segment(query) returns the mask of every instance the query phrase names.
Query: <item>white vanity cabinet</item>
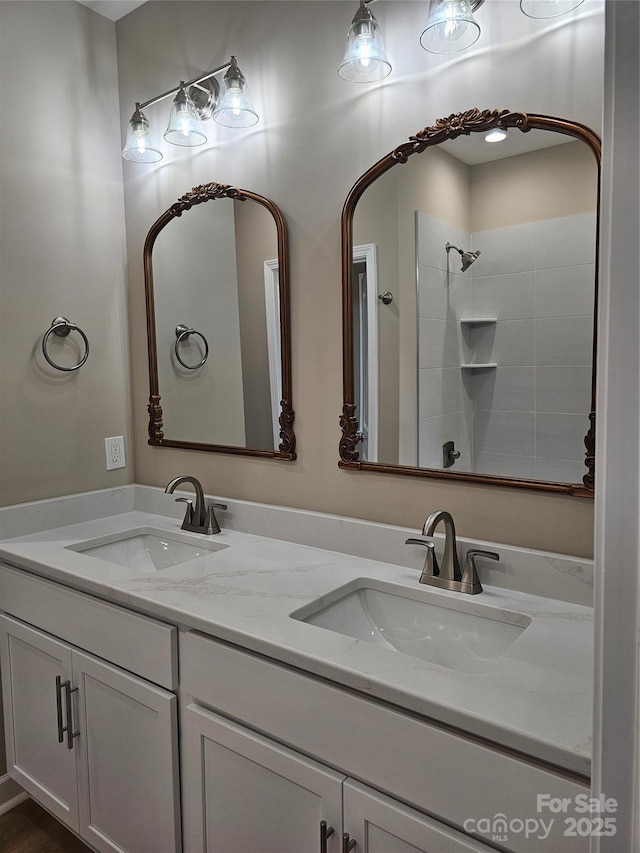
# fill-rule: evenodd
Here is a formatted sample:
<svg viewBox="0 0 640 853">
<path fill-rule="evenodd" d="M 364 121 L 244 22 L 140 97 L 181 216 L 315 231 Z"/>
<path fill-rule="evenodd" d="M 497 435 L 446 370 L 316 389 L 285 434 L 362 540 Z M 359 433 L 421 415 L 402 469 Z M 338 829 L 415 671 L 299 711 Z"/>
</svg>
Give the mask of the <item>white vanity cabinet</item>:
<svg viewBox="0 0 640 853">
<path fill-rule="evenodd" d="M 326 853 L 338 852 L 337 840 L 342 822 L 341 785 L 345 777 L 194 704 L 190 704 L 184 713 L 182 747 L 185 838 L 185 853 L 223 851 L 227 853 L 315 853 L 321 849 L 319 840 L 321 822 L 334 829 L 325 846 Z"/>
<path fill-rule="evenodd" d="M 155 640 L 169 649 L 166 640 L 176 630 L 56 585 L 2 568 L 0 582 L 2 609 L 25 617 L 37 597 L 48 614 L 41 617 L 49 629 L 57 623 L 56 636 L 11 616 L 0 616 L 0 666 L 2 673 L 8 772 L 26 791 L 96 850 L 126 853 L 175 853 L 181 849 L 178 771 L 177 697 L 174 693 L 78 647 L 67 639 L 94 628 L 92 645 L 102 646 L 106 655 L 117 658 L 122 637 L 100 637 L 111 617 L 130 619 L 128 634 L 132 642 L 136 636 L 141 643 L 129 655 L 134 663 Z M 167 660 L 166 681 L 172 681 L 171 660 Z M 93 624 L 82 622 L 93 615 Z"/>
<path fill-rule="evenodd" d="M 472 839 L 468 839 L 419 813 L 302 755 L 190 702 L 183 717 L 183 788 L 185 804 L 185 853 L 331 853 L 346 853 L 350 850 L 372 853 L 482 853 L 490 848 Z"/>
<path fill-rule="evenodd" d="M 335 828 L 326 845 L 327 853 L 343 853 L 355 839 L 354 853 L 475 853 L 497 849 L 526 853 L 587 853 L 589 839 L 564 836 L 559 820 L 545 839 L 521 831 L 524 818 L 536 819 L 537 794 L 571 798 L 589 792 L 588 783 L 411 714 L 277 662 L 193 631 L 180 636 L 182 731 L 183 826 L 186 853 L 320 853 L 320 821 Z M 508 837 L 476 838 L 464 830 L 500 815 L 514 821 Z M 218 844 L 217 834 L 222 833 L 226 843 Z"/>
</svg>

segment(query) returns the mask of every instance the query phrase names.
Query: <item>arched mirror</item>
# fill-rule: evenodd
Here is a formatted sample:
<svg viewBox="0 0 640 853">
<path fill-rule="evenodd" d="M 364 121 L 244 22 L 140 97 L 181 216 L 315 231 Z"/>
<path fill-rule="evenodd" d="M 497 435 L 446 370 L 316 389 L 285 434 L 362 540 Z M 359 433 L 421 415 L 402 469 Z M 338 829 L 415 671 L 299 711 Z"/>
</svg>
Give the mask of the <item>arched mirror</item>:
<svg viewBox="0 0 640 853">
<path fill-rule="evenodd" d="M 288 285 L 288 258 L 286 226 L 280 210 L 269 200 L 252 192 L 213 182 L 191 190 L 165 211 L 149 230 L 144 249 L 150 394 L 149 409 L 149 444 L 293 460 L 295 456 L 294 414 L 291 405 L 291 378 Z"/>
<path fill-rule="evenodd" d="M 591 496 L 594 488 L 596 326 L 600 140 L 588 127 L 558 118 L 499 110 L 471 110 L 436 121 L 373 165 L 352 187 L 343 209 L 343 407 L 339 466 L 346 468 L 482 483 Z"/>
</svg>

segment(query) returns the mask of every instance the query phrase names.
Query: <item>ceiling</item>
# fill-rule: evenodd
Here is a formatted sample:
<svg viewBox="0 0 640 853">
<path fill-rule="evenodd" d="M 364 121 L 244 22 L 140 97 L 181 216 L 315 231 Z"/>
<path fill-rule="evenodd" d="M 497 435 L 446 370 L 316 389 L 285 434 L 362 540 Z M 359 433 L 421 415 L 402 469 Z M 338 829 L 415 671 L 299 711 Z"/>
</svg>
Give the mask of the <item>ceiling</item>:
<svg viewBox="0 0 640 853">
<path fill-rule="evenodd" d="M 77 0 L 94 11 L 115 22 L 143 4 L 147 0 Z"/>
</svg>

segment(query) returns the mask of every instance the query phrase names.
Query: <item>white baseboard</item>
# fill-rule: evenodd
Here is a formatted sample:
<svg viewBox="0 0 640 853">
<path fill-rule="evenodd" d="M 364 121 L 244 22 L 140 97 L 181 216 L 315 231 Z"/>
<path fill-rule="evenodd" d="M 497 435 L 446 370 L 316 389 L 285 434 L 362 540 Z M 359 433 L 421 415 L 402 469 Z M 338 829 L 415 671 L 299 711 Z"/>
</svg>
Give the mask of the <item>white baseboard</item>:
<svg viewBox="0 0 640 853">
<path fill-rule="evenodd" d="M 28 794 L 13 780 L 6 774 L 0 777 L 0 815 L 9 811 L 20 803 L 28 798 Z"/>
</svg>

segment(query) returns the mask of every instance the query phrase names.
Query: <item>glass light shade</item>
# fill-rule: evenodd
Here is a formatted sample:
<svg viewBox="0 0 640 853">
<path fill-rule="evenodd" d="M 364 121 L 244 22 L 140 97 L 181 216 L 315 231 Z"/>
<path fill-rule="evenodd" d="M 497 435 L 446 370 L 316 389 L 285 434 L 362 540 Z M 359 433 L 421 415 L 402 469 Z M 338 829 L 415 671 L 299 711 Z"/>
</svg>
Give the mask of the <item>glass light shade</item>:
<svg viewBox="0 0 640 853">
<path fill-rule="evenodd" d="M 584 0 L 521 0 L 520 5 L 521 11 L 526 15 L 533 18 L 552 18 L 557 17 L 571 11 L 576 8 L 584 2 Z"/>
<path fill-rule="evenodd" d="M 472 46 L 480 36 L 480 28 L 473 15 L 470 0 L 431 0 L 429 19 L 420 39 L 421 47 L 430 52 L 448 54 L 458 52 Z"/>
<path fill-rule="evenodd" d="M 348 33 L 345 53 L 337 73 L 344 79 L 354 82 L 375 82 L 383 79 L 390 74 L 392 67 L 387 57 L 380 28 L 375 18 L 363 1 L 353 19 Z"/>
<path fill-rule="evenodd" d="M 237 64 L 235 57 L 231 57 L 231 64 L 223 79 L 222 94 L 213 113 L 213 119 L 219 124 L 229 127 L 248 127 L 257 123 L 259 117 L 253 106 L 245 79 Z"/>
<path fill-rule="evenodd" d="M 172 105 L 168 125 L 163 138 L 171 144 L 182 146 L 193 147 L 204 144 L 207 140 L 206 136 L 202 131 L 194 103 L 186 91 L 182 83 Z"/>
<path fill-rule="evenodd" d="M 507 131 L 499 128 L 494 128 L 486 133 L 484 137 L 484 141 L 490 143 L 497 143 L 505 140 L 508 135 Z"/>
<path fill-rule="evenodd" d="M 137 106 L 128 125 L 127 138 L 122 153 L 123 158 L 130 161 L 140 163 L 151 163 L 160 161 L 163 157 L 145 114 Z"/>
</svg>

